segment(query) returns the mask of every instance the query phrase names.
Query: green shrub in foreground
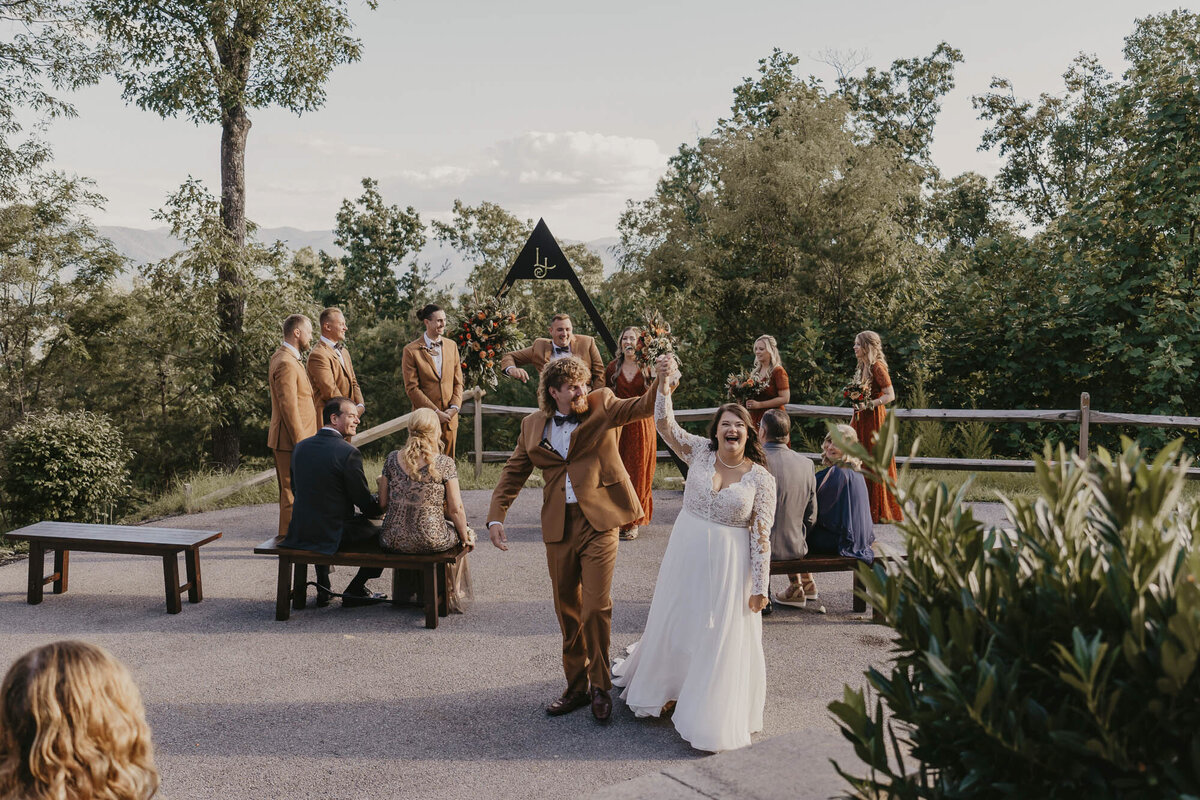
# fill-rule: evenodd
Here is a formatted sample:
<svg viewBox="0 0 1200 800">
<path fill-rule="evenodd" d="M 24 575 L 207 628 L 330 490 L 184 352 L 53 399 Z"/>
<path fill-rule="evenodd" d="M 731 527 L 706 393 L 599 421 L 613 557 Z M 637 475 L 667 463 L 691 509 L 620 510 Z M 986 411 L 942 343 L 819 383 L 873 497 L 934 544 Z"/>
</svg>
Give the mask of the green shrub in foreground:
<svg viewBox="0 0 1200 800">
<path fill-rule="evenodd" d="M 900 526 L 907 540 L 907 561 L 862 570 L 867 598 L 896 632 L 897 654 L 889 672 L 867 672 L 875 701 L 847 687 L 843 701 L 829 705 L 870 774 L 862 779 L 837 766 L 860 797 L 933 798 L 1200 798 L 1200 585 L 1200 551 L 1193 537 L 1200 515 L 1179 502 L 1184 479 L 1176 441 L 1149 464 L 1135 444 L 1127 442 L 1122 454 L 1101 452 L 1087 465 L 1060 449 L 1052 464 L 1049 445 L 1037 466 L 1038 496 L 1006 502 L 1013 530 L 987 530 L 940 484 L 918 482 L 905 497 L 909 518 Z"/>
<path fill-rule="evenodd" d="M 58 413 L 49 412 L 30 416 L 7 432 L 3 450 L 3 473 L 0 477 L 6 523 L 15 526 L 46 520 L 94 522 L 110 519 L 114 507 L 127 497 L 131 487 L 128 466 L 132 453 L 124 445 L 120 432 L 106 416 L 87 412 Z"/>
</svg>

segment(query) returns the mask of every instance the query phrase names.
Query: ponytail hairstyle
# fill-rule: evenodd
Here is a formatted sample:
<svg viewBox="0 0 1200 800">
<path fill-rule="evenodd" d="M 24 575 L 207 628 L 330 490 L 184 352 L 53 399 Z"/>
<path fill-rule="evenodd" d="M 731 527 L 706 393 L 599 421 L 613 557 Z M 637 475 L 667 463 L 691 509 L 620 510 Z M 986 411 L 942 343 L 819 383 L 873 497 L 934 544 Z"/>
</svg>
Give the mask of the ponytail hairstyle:
<svg viewBox="0 0 1200 800">
<path fill-rule="evenodd" d="M 408 425 L 408 438 L 400 455 L 407 474 L 414 480 L 419 480 L 419 465 L 423 460 L 428 466 L 428 475 L 434 481 L 441 480 L 441 474 L 436 465 L 435 458 L 440 452 L 441 425 L 437 414 L 430 408 L 417 408 L 411 414 Z"/>
</svg>

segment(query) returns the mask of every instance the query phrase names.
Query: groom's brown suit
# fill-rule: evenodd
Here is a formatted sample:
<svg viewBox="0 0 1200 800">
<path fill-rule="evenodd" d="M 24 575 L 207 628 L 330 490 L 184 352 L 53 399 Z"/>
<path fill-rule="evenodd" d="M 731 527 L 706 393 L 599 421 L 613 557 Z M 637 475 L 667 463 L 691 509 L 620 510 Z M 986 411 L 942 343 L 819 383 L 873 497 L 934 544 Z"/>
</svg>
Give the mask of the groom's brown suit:
<svg viewBox="0 0 1200 800">
<path fill-rule="evenodd" d="M 656 380 L 641 397 L 618 400 L 607 387 L 588 394 L 589 411 L 572 434 L 566 459 L 548 445 L 547 427 L 553 424 L 546 412 L 538 411 L 524 418 L 515 450 L 506 463 L 491 500 L 487 521 L 503 522 L 508 509 L 534 467 L 541 469 L 545 483 L 541 521 L 556 610 L 563 636 L 563 663 L 569 693 L 587 691 L 589 682 L 593 688 L 611 689 L 610 641 L 612 604 L 610 590 L 618 543 L 618 527 L 642 516 L 641 506 L 618 451 L 618 429 L 626 423 L 653 415 Z M 568 506 L 564 499 L 567 474 L 578 502 Z"/>
</svg>

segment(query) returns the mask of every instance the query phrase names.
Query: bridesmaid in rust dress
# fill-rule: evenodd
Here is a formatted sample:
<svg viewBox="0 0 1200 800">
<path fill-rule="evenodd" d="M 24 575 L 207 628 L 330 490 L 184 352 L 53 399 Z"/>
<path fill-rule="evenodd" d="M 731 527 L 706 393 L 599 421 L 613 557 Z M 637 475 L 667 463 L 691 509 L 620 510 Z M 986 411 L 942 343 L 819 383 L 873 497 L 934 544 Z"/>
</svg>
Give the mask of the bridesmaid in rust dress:
<svg viewBox="0 0 1200 800">
<path fill-rule="evenodd" d="M 859 441 L 873 453 L 876 436 L 886 417 L 886 404 L 894 401 L 896 397 L 890 378 L 879 335 L 873 331 L 862 331 L 855 337 L 854 350 L 858 365 L 855 376 L 856 382 L 865 388 L 865 396 L 870 399 L 856 406 L 851 422 Z M 876 524 L 903 520 L 902 511 L 896 499 L 884 484 L 869 480 L 867 484 L 872 519 Z M 893 459 L 888 466 L 888 476 L 894 482 L 898 476 Z"/>
<path fill-rule="evenodd" d="M 619 452 L 644 511 L 644 516 L 620 528 L 619 537 L 625 540 L 635 539 L 639 534 L 639 526 L 649 523 L 653 508 L 651 488 L 656 466 L 656 435 L 653 418 L 648 418 L 630 423 L 622 427 L 619 436 Z M 604 384 L 612 389 L 618 398 L 638 397 L 645 393 L 648 382 L 647 372 L 636 364 L 634 350 L 642 329 L 628 326 L 621 333 L 619 341 L 620 354 L 607 365 Z"/>
<path fill-rule="evenodd" d="M 767 388 L 754 398 L 747 400 L 746 405 L 756 428 L 766 411 L 771 408 L 780 408 L 790 402 L 790 390 L 788 376 L 782 365 L 775 338 L 770 335 L 764 335 L 756 339 L 753 346 L 755 358 L 755 373 L 769 382 Z"/>
</svg>

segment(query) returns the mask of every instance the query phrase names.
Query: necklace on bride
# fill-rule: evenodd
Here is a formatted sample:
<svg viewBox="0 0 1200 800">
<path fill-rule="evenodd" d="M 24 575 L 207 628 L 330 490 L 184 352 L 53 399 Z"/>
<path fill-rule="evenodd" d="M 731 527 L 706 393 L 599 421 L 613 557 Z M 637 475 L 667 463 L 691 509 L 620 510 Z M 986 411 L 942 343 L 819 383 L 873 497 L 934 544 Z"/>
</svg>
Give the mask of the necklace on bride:
<svg viewBox="0 0 1200 800">
<path fill-rule="evenodd" d="M 726 464 L 723 459 L 722 460 L 720 456 L 719 451 L 715 454 L 717 459 L 722 465 L 728 469 L 735 469 L 743 464 L 745 460 L 744 452 L 742 458 L 737 464 L 733 465 Z"/>
</svg>

